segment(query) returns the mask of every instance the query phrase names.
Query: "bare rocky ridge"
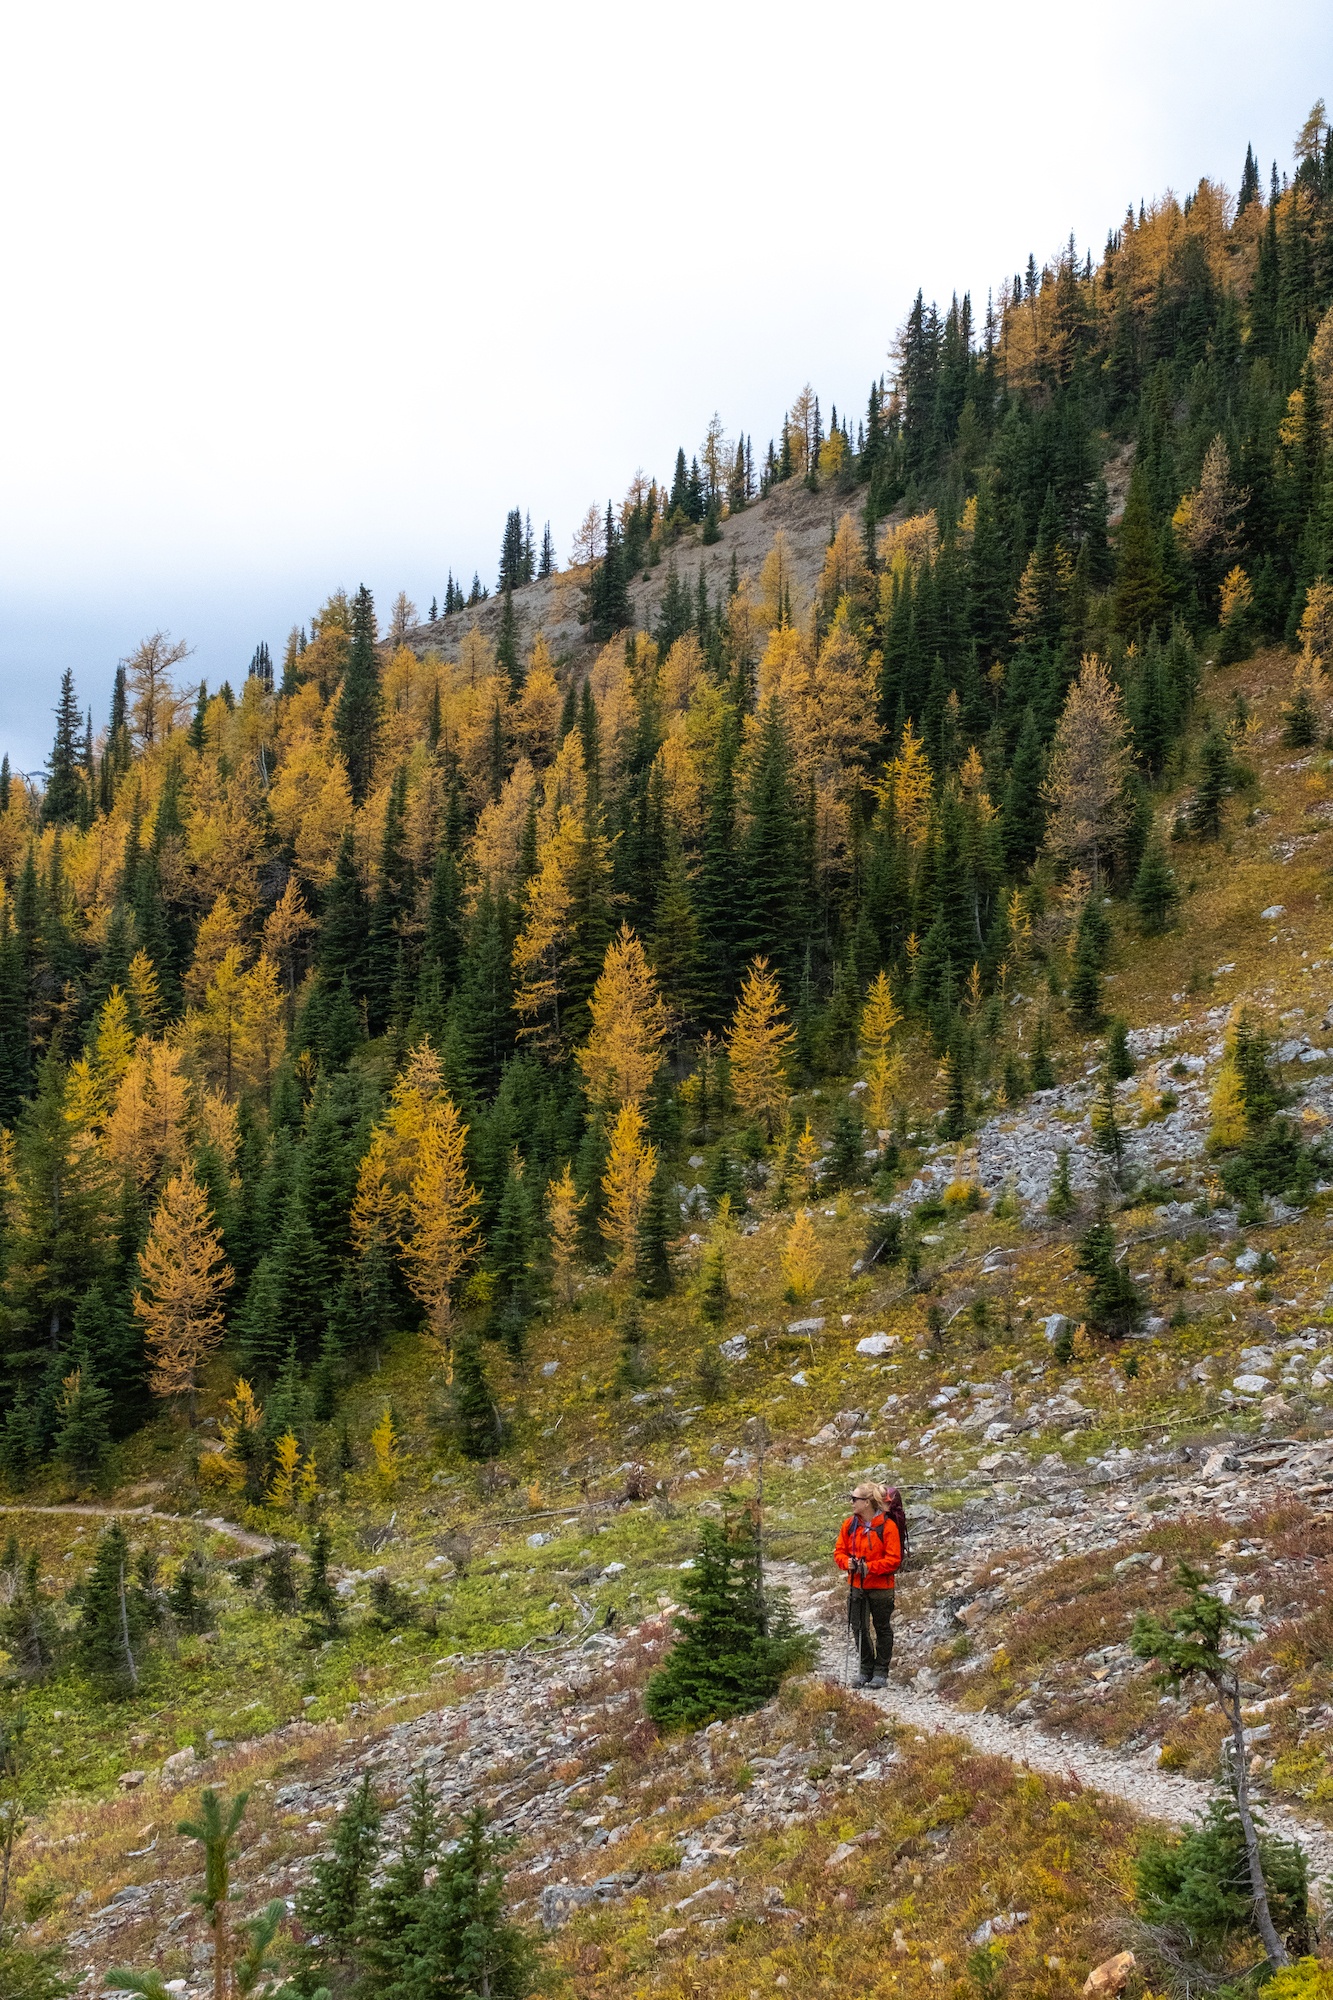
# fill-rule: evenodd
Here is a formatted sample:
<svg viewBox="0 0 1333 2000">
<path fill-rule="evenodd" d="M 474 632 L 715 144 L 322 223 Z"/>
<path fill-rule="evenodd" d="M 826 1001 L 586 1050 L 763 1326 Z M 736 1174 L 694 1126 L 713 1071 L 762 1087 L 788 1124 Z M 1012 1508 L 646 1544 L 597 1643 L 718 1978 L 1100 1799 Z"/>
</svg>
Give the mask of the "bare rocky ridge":
<svg viewBox="0 0 1333 2000">
<path fill-rule="evenodd" d="M 698 527 L 690 530 L 650 572 L 637 572 L 629 586 L 637 624 L 651 627 L 672 562 L 682 582 L 695 590 L 701 566 L 706 573 L 711 600 L 724 597 L 733 554 L 741 575 L 755 578 L 779 528 L 787 538 L 796 592 L 812 593 L 820 575 L 831 530 L 844 511 L 858 512 L 857 494 L 828 489 L 812 494 L 801 483 L 791 480 L 722 522 L 720 542 L 704 548 Z M 554 653 L 577 657 L 592 647 L 579 617 L 581 593 L 577 580 L 565 571 L 535 582 L 512 593 L 520 648 L 526 649 L 541 630 Z M 498 635 L 504 600 L 494 594 L 482 603 L 411 630 L 405 642 L 420 654 L 432 650 L 456 660 L 462 640 L 473 626 L 493 644 Z"/>
</svg>

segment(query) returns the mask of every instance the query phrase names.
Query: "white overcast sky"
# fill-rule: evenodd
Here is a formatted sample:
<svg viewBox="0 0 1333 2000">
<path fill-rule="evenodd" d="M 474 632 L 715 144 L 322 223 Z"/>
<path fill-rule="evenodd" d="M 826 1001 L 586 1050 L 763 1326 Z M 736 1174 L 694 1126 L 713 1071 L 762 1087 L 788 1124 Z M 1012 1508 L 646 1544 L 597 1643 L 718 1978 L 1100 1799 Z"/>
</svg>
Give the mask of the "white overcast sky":
<svg viewBox="0 0 1333 2000">
<path fill-rule="evenodd" d="M 1235 188 L 1247 141 L 1283 166 L 1313 97 L 1333 93 L 1333 11 L 1324 0 L 956 1 L 948 8 L 857 0 L 678 0 L 662 9 L 566 0 L 566 5 L 212 1 L 68 0 L 8 10 L 0 34 L 7 88 L 0 151 L 0 743 L 25 770 L 45 758 L 58 674 L 68 664 L 100 725 L 116 660 L 159 625 L 193 643 L 190 677 L 239 680 L 260 637 L 275 649 L 334 587 L 369 582 L 383 610 L 402 587 L 424 608 L 452 570 L 492 582 L 507 507 L 550 521 L 562 561 L 587 503 L 621 495 L 636 466 L 668 474 L 677 443 L 695 448 L 714 409 L 763 448 L 802 382 L 857 414 L 914 293 L 985 288 L 1074 232 L 1096 251 L 1128 202 L 1214 174 Z"/>
</svg>

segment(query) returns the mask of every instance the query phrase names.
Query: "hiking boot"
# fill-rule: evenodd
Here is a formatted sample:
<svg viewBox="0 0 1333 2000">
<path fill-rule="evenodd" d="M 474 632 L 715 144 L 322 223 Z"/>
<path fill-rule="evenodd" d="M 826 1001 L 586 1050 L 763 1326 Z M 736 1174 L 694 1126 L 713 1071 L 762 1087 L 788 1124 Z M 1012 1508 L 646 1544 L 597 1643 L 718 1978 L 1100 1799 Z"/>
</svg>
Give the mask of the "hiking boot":
<svg viewBox="0 0 1333 2000">
<path fill-rule="evenodd" d="M 869 1688 L 875 1684 L 872 1676 L 864 1674 L 859 1674 L 853 1684 L 856 1688 L 861 1689 Z M 883 1685 L 882 1680 L 880 1685 Z"/>
<path fill-rule="evenodd" d="M 886 1686 L 886 1676 L 881 1673 L 877 1673 L 870 1678 L 867 1684 L 872 1690 L 883 1690 Z"/>
</svg>

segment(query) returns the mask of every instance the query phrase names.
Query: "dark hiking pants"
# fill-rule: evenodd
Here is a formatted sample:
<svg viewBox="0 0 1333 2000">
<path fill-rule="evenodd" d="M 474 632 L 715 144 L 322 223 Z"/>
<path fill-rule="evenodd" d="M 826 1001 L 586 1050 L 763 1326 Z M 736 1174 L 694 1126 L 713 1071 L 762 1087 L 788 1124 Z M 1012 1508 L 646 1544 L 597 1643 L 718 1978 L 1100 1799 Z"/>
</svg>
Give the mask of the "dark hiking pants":
<svg viewBox="0 0 1333 2000">
<path fill-rule="evenodd" d="M 861 1672 L 864 1676 L 887 1675 L 893 1652 L 893 1619 L 895 1592 L 889 1589 L 859 1590 L 850 1593 L 849 1618 L 853 1640 L 858 1646 Z"/>
</svg>

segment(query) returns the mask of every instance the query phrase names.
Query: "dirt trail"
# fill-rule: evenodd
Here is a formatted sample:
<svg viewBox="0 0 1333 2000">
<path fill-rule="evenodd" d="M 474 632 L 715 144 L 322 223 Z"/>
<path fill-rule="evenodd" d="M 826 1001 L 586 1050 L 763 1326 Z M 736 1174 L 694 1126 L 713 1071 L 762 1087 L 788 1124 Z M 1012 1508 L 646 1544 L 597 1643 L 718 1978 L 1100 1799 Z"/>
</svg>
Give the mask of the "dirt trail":
<svg viewBox="0 0 1333 2000">
<path fill-rule="evenodd" d="M 925 1733 L 940 1731 L 964 1738 L 983 1754 L 998 1756 L 1052 1777 L 1074 1776 L 1083 1784 L 1126 1801 L 1140 1814 L 1178 1826 L 1205 1811 L 1215 1791 L 1208 1783 L 1174 1774 L 1064 1735 L 1052 1738 L 1033 1723 L 1019 1723 L 997 1715 L 962 1711 L 936 1695 L 893 1682 L 884 1691 L 856 1690 L 861 1698 L 875 1705 L 896 1722 Z M 845 1644 L 841 1631 L 830 1633 L 811 1606 L 808 1574 L 798 1565 L 768 1564 L 768 1571 L 790 1591 L 792 1604 L 802 1625 L 821 1634 L 820 1666 L 831 1681 L 843 1683 Z M 1333 1877 L 1333 1829 L 1301 1820 L 1275 1804 L 1263 1805 L 1264 1823 L 1273 1834 L 1299 1843 L 1307 1855 L 1312 1880 Z"/>
<path fill-rule="evenodd" d="M 252 1553 L 266 1555 L 272 1553 L 275 1545 L 271 1539 L 248 1531 L 220 1517 L 183 1516 L 158 1512 L 148 1505 L 116 1508 L 71 1503 L 52 1505 L 32 1505 L 12 1504 L 0 1505 L 0 1515 L 21 1514 L 81 1516 L 106 1519 L 146 1519 L 174 1525 L 196 1526 L 229 1536 Z"/>
</svg>

